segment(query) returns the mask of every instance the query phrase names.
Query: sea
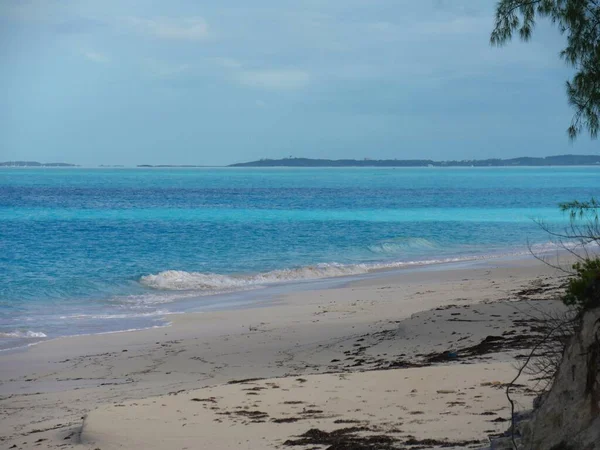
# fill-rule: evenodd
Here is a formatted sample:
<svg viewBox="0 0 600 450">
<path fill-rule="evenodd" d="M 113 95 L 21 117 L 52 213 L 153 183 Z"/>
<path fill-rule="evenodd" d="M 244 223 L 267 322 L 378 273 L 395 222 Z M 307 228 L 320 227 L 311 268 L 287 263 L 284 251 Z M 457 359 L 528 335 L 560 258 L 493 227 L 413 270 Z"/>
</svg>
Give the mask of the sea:
<svg viewBox="0 0 600 450">
<path fill-rule="evenodd" d="M 434 265 L 526 255 L 556 249 L 538 222 L 562 228 L 569 219 L 557 209 L 560 202 L 599 196 L 600 188 L 600 167 L 511 168 L 238 168 L 158 169 L 0 168 L 0 350 L 12 349 L 63 336 L 114 332 L 167 325 L 173 314 L 235 307 L 260 301 L 275 290 L 305 288 L 327 280 L 343 281 L 385 270 L 411 270 Z"/>
</svg>

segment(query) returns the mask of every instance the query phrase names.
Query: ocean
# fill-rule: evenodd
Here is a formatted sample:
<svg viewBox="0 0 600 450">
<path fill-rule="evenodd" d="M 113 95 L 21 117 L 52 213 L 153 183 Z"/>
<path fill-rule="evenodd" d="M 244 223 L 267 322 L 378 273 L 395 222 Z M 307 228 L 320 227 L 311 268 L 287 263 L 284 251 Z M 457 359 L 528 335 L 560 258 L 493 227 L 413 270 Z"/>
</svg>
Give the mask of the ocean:
<svg viewBox="0 0 600 450">
<path fill-rule="evenodd" d="M 165 325 L 171 314 L 227 307 L 261 298 L 260 293 L 273 286 L 287 286 L 335 277 L 358 276 L 378 270 L 529 254 L 528 245 L 541 252 L 552 248 L 548 237 L 535 222 L 537 218 L 559 227 L 567 220 L 557 207 L 560 202 L 599 196 L 600 167 L 546 167 L 540 168 L 424 168 L 249 169 L 219 168 L 191 169 L 0 169 L 0 349 L 14 348 L 61 336 L 119 331 Z"/>
</svg>

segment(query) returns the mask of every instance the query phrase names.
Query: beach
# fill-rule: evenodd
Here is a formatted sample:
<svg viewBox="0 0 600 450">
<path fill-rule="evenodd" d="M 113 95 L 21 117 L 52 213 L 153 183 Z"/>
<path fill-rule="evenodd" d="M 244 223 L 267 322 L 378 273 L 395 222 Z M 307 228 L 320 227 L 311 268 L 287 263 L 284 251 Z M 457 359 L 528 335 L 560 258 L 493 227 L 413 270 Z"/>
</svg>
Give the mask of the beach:
<svg viewBox="0 0 600 450">
<path fill-rule="evenodd" d="M 0 450 L 263 450 L 600 449 L 600 157 L 596 140 L 600 127 L 600 4 L 596 0 L 464 2 L 440 0 L 428 2 L 219 2 L 35 1 L 1 3 L 0 154 Z"/>
<path fill-rule="evenodd" d="M 337 442 L 379 442 L 380 448 L 403 446 L 418 448 L 485 446 L 488 436 L 506 431 L 510 410 L 503 388 L 516 374 L 518 361 L 534 344 L 539 331 L 537 318 L 563 310 L 557 298 L 564 274 L 532 258 L 514 259 L 494 259 L 470 264 L 429 266 L 418 270 L 398 270 L 324 290 L 303 290 L 231 310 L 173 315 L 169 327 L 118 333 L 61 338 L 0 355 L 0 448 L 88 448 L 92 449 L 135 448 L 328 448 Z M 528 388 L 525 380 L 513 393 L 522 409 L 530 408 L 535 392 Z"/>
</svg>

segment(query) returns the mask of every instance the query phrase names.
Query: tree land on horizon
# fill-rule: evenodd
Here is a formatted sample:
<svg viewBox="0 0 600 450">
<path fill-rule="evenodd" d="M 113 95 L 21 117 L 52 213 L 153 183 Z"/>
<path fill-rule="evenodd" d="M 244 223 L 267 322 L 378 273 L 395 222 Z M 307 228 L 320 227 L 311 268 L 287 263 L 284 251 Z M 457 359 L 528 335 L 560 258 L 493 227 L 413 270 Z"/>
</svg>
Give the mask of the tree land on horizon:
<svg viewBox="0 0 600 450">
<path fill-rule="evenodd" d="M 409 160 L 394 159 L 378 160 L 365 158 L 361 160 L 353 159 L 342 159 L 338 160 L 305 158 L 263 159 L 255 161 L 233 164 L 229 167 L 536 167 L 551 166 L 600 165 L 600 155 L 558 155 L 545 157 L 521 157 L 506 159 L 493 158 L 482 160 L 456 160 L 442 161 L 409 159 Z"/>
</svg>

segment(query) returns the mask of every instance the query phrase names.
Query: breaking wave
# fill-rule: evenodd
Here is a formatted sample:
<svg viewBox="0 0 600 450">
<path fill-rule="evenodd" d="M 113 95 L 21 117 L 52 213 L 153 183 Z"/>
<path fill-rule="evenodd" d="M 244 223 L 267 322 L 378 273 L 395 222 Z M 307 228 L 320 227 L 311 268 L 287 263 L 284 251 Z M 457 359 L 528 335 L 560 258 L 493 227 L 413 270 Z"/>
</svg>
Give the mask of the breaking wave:
<svg viewBox="0 0 600 450">
<path fill-rule="evenodd" d="M 226 291 L 246 289 L 250 289 L 264 285 L 293 281 L 310 280 L 343 276 L 357 275 L 367 273 L 372 269 L 367 264 L 347 265 L 331 263 L 329 264 L 320 264 L 293 269 L 282 269 L 253 275 L 239 276 L 233 276 L 210 273 L 191 272 L 170 270 L 141 277 L 140 283 L 153 289 L 164 290 Z"/>
<path fill-rule="evenodd" d="M 42 332 L 36 332 L 28 330 L 26 331 L 17 331 L 19 330 L 11 332 L 3 333 L 5 332 L 0 332 L 0 338 L 23 338 L 27 339 L 40 338 L 44 338 L 48 336 Z"/>
<path fill-rule="evenodd" d="M 461 262 L 484 260 L 505 257 L 517 257 L 530 255 L 530 250 L 515 250 L 514 251 L 460 256 L 421 260 L 376 262 L 355 264 L 324 263 L 294 268 L 274 270 L 262 273 L 242 275 L 224 275 L 224 274 L 170 270 L 143 276 L 138 280 L 141 285 L 162 293 L 133 296 L 120 301 L 143 306 L 152 303 L 169 303 L 181 298 L 249 290 L 287 282 L 296 282 L 367 274 L 375 271 Z M 435 242 L 420 238 L 398 238 L 370 246 L 371 251 L 385 253 L 398 252 L 406 249 L 421 248 L 434 248 L 438 246 Z M 562 248 L 551 242 L 532 246 L 531 251 L 538 254 L 547 254 Z"/>
<path fill-rule="evenodd" d="M 436 243 L 424 238 L 399 237 L 397 238 L 387 240 L 368 246 L 369 251 L 378 254 L 399 254 L 408 251 L 431 249 L 438 247 Z"/>
<path fill-rule="evenodd" d="M 547 242 L 543 243 L 531 245 L 531 251 L 534 254 L 538 254 L 549 253 L 558 251 L 569 250 L 577 252 L 580 251 L 582 252 L 589 251 L 597 252 L 600 245 L 596 242 L 589 242 L 584 245 L 579 242 Z"/>
<path fill-rule="evenodd" d="M 167 310 L 158 310 L 150 312 L 144 313 L 140 313 L 130 312 L 119 314 L 77 314 L 65 316 L 60 316 L 61 320 L 87 320 L 102 319 L 100 320 L 119 319 L 146 318 L 159 317 L 175 314 L 182 314 L 175 312 L 171 312 Z"/>
<path fill-rule="evenodd" d="M 251 275 L 224 275 L 212 273 L 206 273 L 169 270 L 154 274 L 143 276 L 138 281 L 143 285 L 152 289 L 166 291 L 189 291 L 204 292 L 208 294 L 253 289 L 275 284 L 297 281 L 306 281 L 366 274 L 380 270 L 458 262 L 471 261 L 491 258 L 487 256 L 470 256 L 427 260 L 346 265 L 337 263 L 326 263 L 290 269 L 277 270 Z"/>
</svg>

